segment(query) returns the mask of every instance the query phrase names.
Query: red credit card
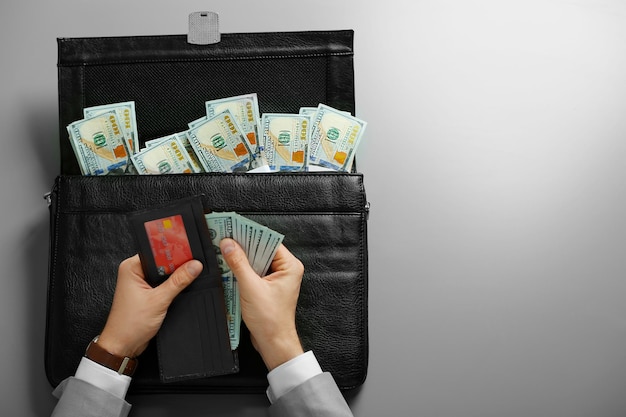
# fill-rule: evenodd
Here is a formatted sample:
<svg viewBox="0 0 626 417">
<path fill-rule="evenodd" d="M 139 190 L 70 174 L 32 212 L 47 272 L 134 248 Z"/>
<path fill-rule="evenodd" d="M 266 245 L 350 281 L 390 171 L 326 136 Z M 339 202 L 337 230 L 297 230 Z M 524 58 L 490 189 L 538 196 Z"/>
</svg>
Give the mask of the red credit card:
<svg viewBox="0 0 626 417">
<path fill-rule="evenodd" d="M 145 228 L 159 276 L 164 276 L 173 273 L 176 268 L 193 258 L 192 253 L 182 215 L 175 215 L 168 217 L 149 221 L 144 223 Z"/>
</svg>

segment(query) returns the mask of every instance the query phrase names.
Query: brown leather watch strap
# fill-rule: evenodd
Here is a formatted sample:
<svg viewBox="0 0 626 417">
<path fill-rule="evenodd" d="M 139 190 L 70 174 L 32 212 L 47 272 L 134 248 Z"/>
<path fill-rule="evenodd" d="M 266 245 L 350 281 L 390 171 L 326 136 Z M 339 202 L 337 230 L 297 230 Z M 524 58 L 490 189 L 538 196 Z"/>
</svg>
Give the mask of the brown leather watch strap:
<svg viewBox="0 0 626 417">
<path fill-rule="evenodd" d="M 122 375 L 132 376 L 136 369 L 139 361 L 135 358 L 117 356 L 107 351 L 98 344 L 97 341 L 99 336 L 96 336 L 90 343 L 87 348 L 85 354 L 87 358 L 99 364 L 115 371 L 119 374 Z"/>
</svg>

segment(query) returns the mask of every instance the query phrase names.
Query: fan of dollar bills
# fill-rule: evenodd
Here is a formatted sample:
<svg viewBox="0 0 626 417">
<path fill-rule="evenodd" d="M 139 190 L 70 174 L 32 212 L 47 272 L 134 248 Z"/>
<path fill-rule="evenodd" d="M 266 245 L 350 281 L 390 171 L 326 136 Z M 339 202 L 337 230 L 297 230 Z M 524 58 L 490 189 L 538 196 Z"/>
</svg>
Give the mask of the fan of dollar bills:
<svg viewBox="0 0 626 417">
<path fill-rule="evenodd" d="M 324 170 L 351 171 L 356 149 L 360 142 L 367 123 L 347 113 L 323 104 L 313 107 L 302 107 L 298 114 L 274 113 L 260 114 L 256 93 L 206 101 L 206 116 L 188 123 L 188 130 L 144 142 L 146 146 L 140 150 L 134 101 L 84 108 L 84 119 L 72 123 L 67 126 L 69 137 L 83 175 L 136 174 L 140 175 L 207 172 L 249 172 L 316 171 Z"/>
<path fill-rule="evenodd" d="M 239 243 L 246 254 L 253 270 L 260 276 L 264 276 L 268 270 L 276 252 L 284 237 L 283 235 L 267 227 L 246 218 L 234 212 L 212 212 L 205 215 L 212 241 L 217 253 L 218 262 L 221 272 L 227 316 L 227 321 L 232 351 L 238 347 L 240 338 L 241 314 L 241 309 L 238 284 L 232 272 L 223 258 L 219 249 L 219 242 L 225 238 L 231 238 Z"/>
</svg>

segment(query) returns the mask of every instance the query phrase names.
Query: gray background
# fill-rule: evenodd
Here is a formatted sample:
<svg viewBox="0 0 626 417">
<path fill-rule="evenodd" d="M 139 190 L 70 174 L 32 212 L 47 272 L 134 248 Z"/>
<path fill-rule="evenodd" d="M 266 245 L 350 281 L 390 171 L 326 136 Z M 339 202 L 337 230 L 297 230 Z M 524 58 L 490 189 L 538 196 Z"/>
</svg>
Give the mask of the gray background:
<svg viewBox="0 0 626 417">
<path fill-rule="evenodd" d="M 0 224 L 0 414 L 8 416 L 48 416 L 54 404 L 43 366 L 48 235 L 48 213 L 42 195 L 49 190 L 58 171 L 56 37 L 169 34 L 186 32 L 188 12 L 211 9 L 220 13 L 222 32 L 355 29 L 357 115 L 370 122 L 358 158 L 372 207 L 369 225 L 371 357 L 366 384 L 348 399 L 358 416 L 396 415 L 401 416 L 613 417 L 626 415 L 626 259 L 624 255 L 626 196 L 626 5 L 619 0 L 347 1 L 152 1 L 20 0 L 0 4 L 1 219 Z M 135 416 L 262 416 L 267 401 L 263 396 L 206 396 L 131 396 Z"/>
</svg>

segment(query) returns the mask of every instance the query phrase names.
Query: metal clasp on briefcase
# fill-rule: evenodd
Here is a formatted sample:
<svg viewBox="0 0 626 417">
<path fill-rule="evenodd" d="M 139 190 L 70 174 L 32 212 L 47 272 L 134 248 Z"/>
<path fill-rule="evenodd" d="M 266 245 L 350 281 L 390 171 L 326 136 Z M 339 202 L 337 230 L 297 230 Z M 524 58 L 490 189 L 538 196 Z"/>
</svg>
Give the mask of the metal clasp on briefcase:
<svg viewBox="0 0 626 417">
<path fill-rule="evenodd" d="M 216 12 L 200 11 L 198 12 L 194 12 L 189 15 L 189 24 L 187 40 L 189 44 L 204 45 L 212 44 L 220 42 L 219 17 Z"/>
</svg>

